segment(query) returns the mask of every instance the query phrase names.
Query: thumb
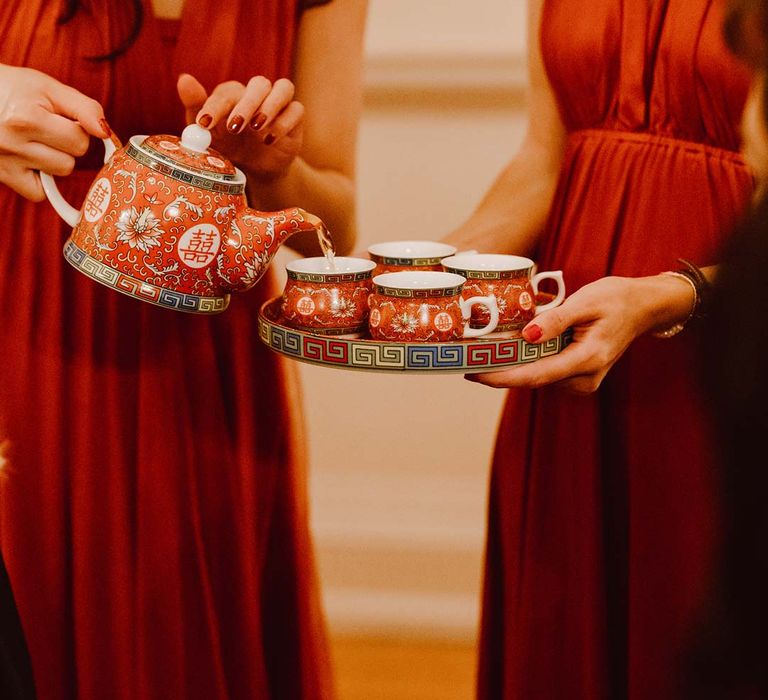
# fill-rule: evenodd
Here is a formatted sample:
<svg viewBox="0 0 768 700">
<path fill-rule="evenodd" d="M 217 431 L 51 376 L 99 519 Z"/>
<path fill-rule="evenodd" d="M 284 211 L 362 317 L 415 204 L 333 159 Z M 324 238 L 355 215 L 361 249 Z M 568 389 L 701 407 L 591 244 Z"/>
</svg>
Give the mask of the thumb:
<svg viewBox="0 0 768 700">
<path fill-rule="evenodd" d="M 202 84 L 193 76 L 186 73 L 182 73 L 177 80 L 177 91 L 181 101 L 185 108 L 188 123 L 194 121 L 197 114 L 207 99 L 208 95 Z"/>
<path fill-rule="evenodd" d="M 98 102 L 75 89 L 52 79 L 47 90 L 47 95 L 56 113 L 78 122 L 87 133 L 98 138 L 107 138 L 111 135 L 107 128 L 102 107 Z"/>
</svg>

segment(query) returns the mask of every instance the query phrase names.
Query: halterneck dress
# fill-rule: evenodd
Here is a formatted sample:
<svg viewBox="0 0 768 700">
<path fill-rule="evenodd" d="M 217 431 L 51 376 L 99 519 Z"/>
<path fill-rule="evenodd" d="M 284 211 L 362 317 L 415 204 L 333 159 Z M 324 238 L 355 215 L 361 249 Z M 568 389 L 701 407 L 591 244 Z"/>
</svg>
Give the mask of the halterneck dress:
<svg viewBox="0 0 768 700">
<path fill-rule="evenodd" d="M 238 700 L 330 697 L 331 692 L 307 521 L 304 467 L 298 424 L 298 396 L 289 394 L 288 369 L 258 341 L 257 314 L 260 303 L 276 291 L 270 275 L 253 291 L 236 297 L 223 315 L 208 318 L 174 312 L 132 300 L 94 282 L 70 267 L 61 256 L 68 230 L 47 202 L 33 204 L 0 186 L 0 435 L 10 443 L 0 502 L 2 547 L 29 645 L 39 697 L 45 700 Z M 208 89 L 229 78 L 245 82 L 252 75 L 290 78 L 300 9 L 295 0 L 188 0 L 175 38 L 163 30 L 146 1 L 143 30 L 126 54 L 111 61 L 88 60 L 120 44 L 132 26 L 132 2 L 85 0 L 70 23 L 56 23 L 65 3 L 48 0 L 6 0 L 0 4 L 0 63 L 38 68 L 100 101 L 113 130 L 124 140 L 135 134 L 180 133 L 185 119 L 174 85 L 182 70 L 197 76 Z M 99 165 L 100 144 L 73 175 L 58 181 L 63 195 L 78 207 Z"/>
<path fill-rule="evenodd" d="M 610 372 L 597 394 L 584 398 L 553 388 L 510 392 L 500 426 L 491 479 L 479 688 L 479 697 L 530 700 L 624 698 L 651 700 L 675 699 L 698 610 L 707 594 L 718 530 L 717 488 L 706 414 L 696 376 L 696 345 L 718 339 L 698 336 L 693 328 L 669 340 L 641 337 Z M 536 255 L 542 270 L 563 269 L 569 293 L 605 275 L 642 276 L 679 268 L 678 257 L 703 265 L 715 264 L 722 241 L 750 198 L 752 179 L 739 154 L 738 126 L 749 77 L 728 52 L 720 35 L 725 1 L 708 0 L 545 0 L 540 37 L 544 62 L 568 134 L 556 196 Z"/>
</svg>

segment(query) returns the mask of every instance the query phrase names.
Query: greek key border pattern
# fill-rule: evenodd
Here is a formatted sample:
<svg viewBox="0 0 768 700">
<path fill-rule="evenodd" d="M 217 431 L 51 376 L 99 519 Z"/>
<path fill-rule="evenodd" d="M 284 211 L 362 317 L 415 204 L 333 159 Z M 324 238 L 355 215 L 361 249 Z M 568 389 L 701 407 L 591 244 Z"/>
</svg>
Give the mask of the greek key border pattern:
<svg viewBox="0 0 768 700">
<path fill-rule="evenodd" d="M 372 271 L 359 272 L 353 273 L 339 273 L 335 274 L 321 273 L 305 273 L 288 270 L 287 275 L 289 279 L 303 282 L 322 283 L 342 283 L 363 281 L 371 278 Z"/>
<path fill-rule="evenodd" d="M 141 281 L 117 271 L 90 257 L 72 241 L 68 239 L 63 251 L 65 259 L 78 270 L 94 280 L 128 296 L 166 308 L 197 314 L 216 314 L 224 311 L 229 306 L 229 295 L 218 297 L 203 297 L 169 290 Z"/>
<path fill-rule="evenodd" d="M 355 327 L 349 327 L 345 328 L 341 327 L 325 327 L 321 329 L 305 326 L 299 324 L 291 323 L 292 328 L 307 334 L 325 336 L 331 336 L 350 335 L 354 334 L 358 335 L 366 331 L 367 331 L 367 324 Z"/>
<path fill-rule="evenodd" d="M 449 288 L 431 289 L 417 289 L 413 290 L 398 288 L 392 288 L 378 285 L 374 285 L 376 294 L 392 297 L 401 298 L 419 298 L 450 297 L 458 295 L 462 292 L 463 285 Z"/>
<path fill-rule="evenodd" d="M 237 174 L 222 173 L 218 173 L 212 178 L 210 174 L 212 171 L 185 164 L 184 169 L 195 174 L 217 180 L 232 181 L 237 178 Z M 146 143 L 142 143 L 141 150 L 142 151 L 162 162 L 173 167 L 178 167 L 179 164 L 168 155 Z"/>
<path fill-rule="evenodd" d="M 458 274 L 467 279 L 491 280 L 504 279 L 527 278 L 530 272 L 530 268 L 513 271 L 473 271 L 457 269 L 449 266 L 444 266 L 445 270 L 454 274 Z"/>
<path fill-rule="evenodd" d="M 222 182 L 195 174 L 171 165 L 157 157 L 152 156 L 129 144 L 126 151 L 128 155 L 138 162 L 153 170 L 185 184 L 215 192 L 220 192 L 231 195 L 243 194 L 245 190 L 245 183 L 234 184 L 227 182 Z"/>
<path fill-rule="evenodd" d="M 380 265 L 401 266 L 432 266 L 441 264 L 442 257 L 415 258 L 400 258 L 383 256 L 369 253 L 370 259 Z M 449 257 L 449 254 L 443 257 Z"/>
<path fill-rule="evenodd" d="M 443 343 L 385 343 L 364 339 L 346 339 L 318 335 L 288 328 L 271 321 L 265 315 L 265 309 L 271 302 L 267 302 L 259 316 L 259 337 L 266 345 L 278 352 L 298 360 L 314 364 L 372 371 L 459 372 L 474 372 L 497 369 L 530 362 L 558 353 L 571 342 L 572 334 L 570 330 L 559 337 L 538 345 L 528 344 L 521 338 L 480 340 L 471 342 Z"/>
</svg>

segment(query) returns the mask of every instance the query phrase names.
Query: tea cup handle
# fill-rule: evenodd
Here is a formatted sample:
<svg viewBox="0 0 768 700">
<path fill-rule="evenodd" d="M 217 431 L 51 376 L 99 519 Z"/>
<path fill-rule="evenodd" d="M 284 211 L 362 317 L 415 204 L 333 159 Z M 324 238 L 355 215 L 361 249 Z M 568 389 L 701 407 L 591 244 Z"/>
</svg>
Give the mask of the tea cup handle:
<svg viewBox="0 0 768 700">
<path fill-rule="evenodd" d="M 465 321 L 463 336 L 465 338 L 474 338 L 483 336 L 494 331 L 498 325 L 499 319 L 499 313 L 497 301 L 494 295 L 477 296 L 466 299 L 460 299 L 459 301 L 463 317 Z M 484 327 L 479 329 L 469 328 L 469 322 L 472 307 L 476 304 L 483 305 L 487 307 L 490 313 L 490 322 Z"/>
<path fill-rule="evenodd" d="M 562 271 L 554 271 L 550 272 L 545 272 L 537 273 L 531 280 L 531 285 L 535 295 L 537 295 L 539 282 L 544 279 L 551 279 L 556 281 L 558 289 L 555 299 L 545 304 L 536 306 L 536 315 L 549 310 L 558 306 L 562 303 L 565 297 L 565 286 Z"/>
<path fill-rule="evenodd" d="M 74 228 L 79 222 L 81 218 L 81 211 L 77 210 L 66 201 L 60 193 L 55 181 L 52 176 L 41 171 L 40 176 L 41 182 L 44 192 L 54 209 L 64 221 Z M 101 140 L 104 142 L 105 150 L 104 163 L 107 163 L 116 149 L 116 145 L 111 138 L 106 138 Z"/>
</svg>

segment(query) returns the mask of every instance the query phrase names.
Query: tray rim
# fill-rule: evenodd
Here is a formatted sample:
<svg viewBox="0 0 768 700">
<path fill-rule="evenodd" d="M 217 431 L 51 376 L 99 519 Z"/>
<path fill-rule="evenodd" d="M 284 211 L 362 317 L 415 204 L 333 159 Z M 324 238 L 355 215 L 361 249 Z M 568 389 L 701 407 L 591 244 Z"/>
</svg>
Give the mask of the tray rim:
<svg viewBox="0 0 768 700">
<path fill-rule="evenodd" d="M 275 296 L 262 303 L 258 313 L 258 324 L 259 338 L 270 350 L 290 359 L 315 366 L 367 373 L 432 375 L 437 374 L 471 374 L 501 371 L 523 364 L 528 364 L 544 357 L 556 355 L 568 346 L 572 340 L 572 330 L 568 329 L 556 339 L 544 345 L 527 343 L 522 337 L 485 337 L 462 341 L 425 343 L 420 341 L 412 343 L 380 341 L 365 337 L 353 337 L 341 335 L 324 335 L 297 329 L 268 317 L 266 313 L 267 309 L 280 303 L 282 296 Z M 302 339 L 301 347 L 304 348 L 304 338 L 339 343 L 346 346 L 354 344 L 370 347 L 403 348 L 403 355 L 407 356 L 408 347 L 417 350 L 427 350 L 431 348 L 468 347 L 482 347 L 497 346 L 512 342 L 519 346 L 515 361 L 494 364 L 454 367 L 435 367 L 365 366 L 317 359 L 290 352 L 272 344 L 272 328 L 278 328 L 283 334 L 290 333 Z M 535 354 L 525 354 L 525 349 L 535 348 Z"/>
</svg>

